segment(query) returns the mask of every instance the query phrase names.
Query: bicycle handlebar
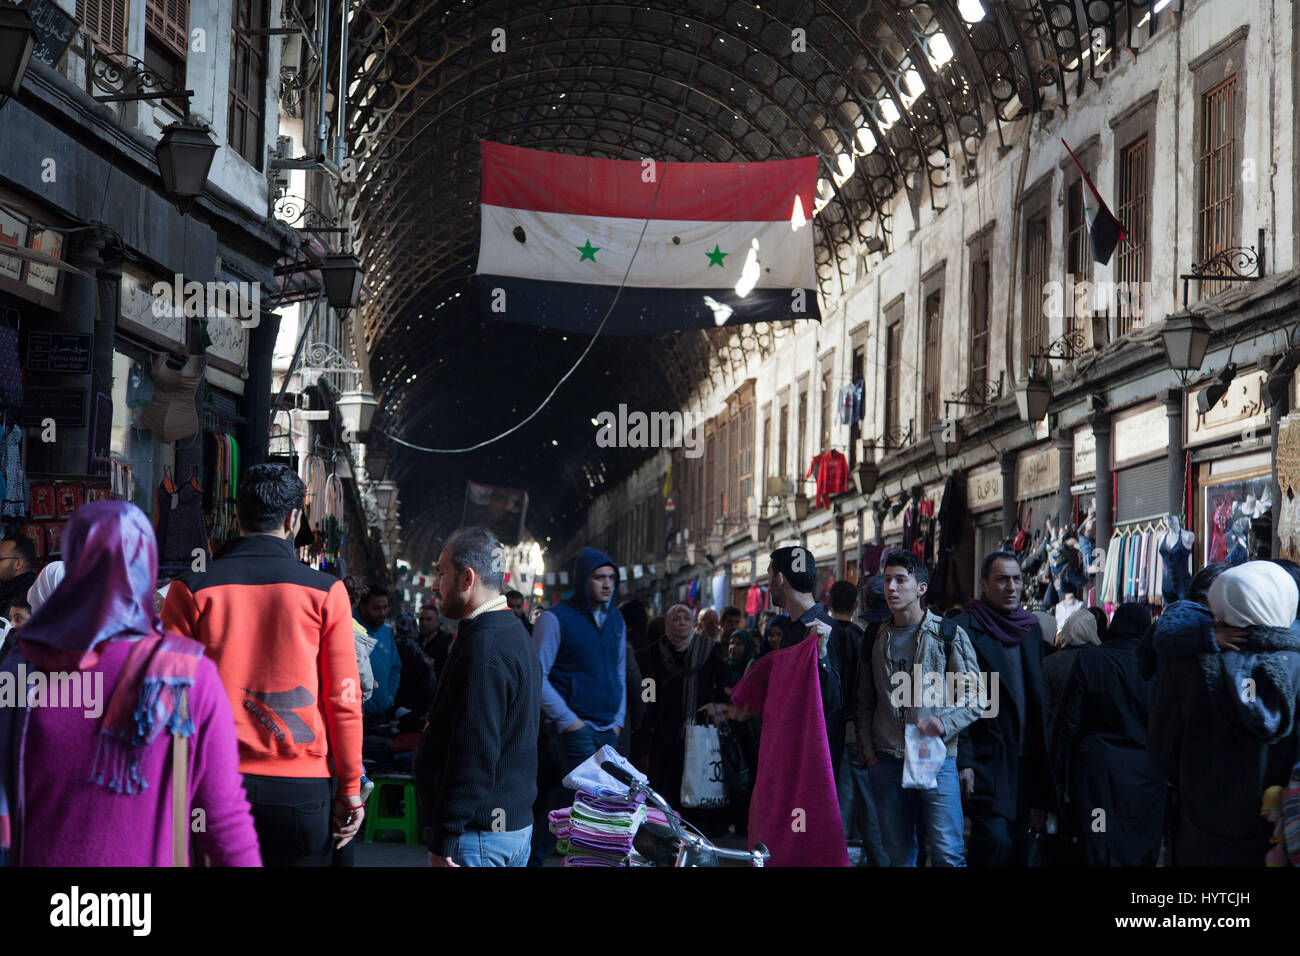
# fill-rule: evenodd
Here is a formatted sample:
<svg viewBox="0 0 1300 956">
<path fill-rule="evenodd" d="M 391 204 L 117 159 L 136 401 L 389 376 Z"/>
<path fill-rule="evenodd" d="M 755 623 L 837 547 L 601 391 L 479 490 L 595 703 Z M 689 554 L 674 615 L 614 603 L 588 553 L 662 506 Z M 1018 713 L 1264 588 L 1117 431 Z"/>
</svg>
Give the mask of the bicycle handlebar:
<svg viewBox="0 0 1300 956">
<path fill-rule="evenodd" d="M 748 861 L 756 867 L 762 867 L 770 857 L 770 851 L 762 844 L 756 844 L 752 850 L 734 850 L 716 847 L 707 839 L 686 834 L 681 828 L 678 816 L 661 796 L 647 784 L 643 784 L 623 768 L 611 761 L 602 761 L 601 769 L 628 787 L 630 791 L 641 793 L 663 812 L 674 835 L 681 842 L 723 858 Z"/>
</svg>

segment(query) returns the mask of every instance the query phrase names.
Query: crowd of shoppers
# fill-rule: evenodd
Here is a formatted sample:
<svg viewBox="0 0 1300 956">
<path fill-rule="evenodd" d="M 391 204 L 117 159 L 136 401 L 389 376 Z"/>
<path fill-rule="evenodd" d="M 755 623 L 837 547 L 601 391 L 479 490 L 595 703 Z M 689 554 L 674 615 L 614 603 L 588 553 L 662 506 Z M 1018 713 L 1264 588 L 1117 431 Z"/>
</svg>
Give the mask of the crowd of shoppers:
<svg viewBox="0 0 1300 956">
<path fill-rule="evenodd" d="M 431 863 L 442 867 L 542 865 L 556 849 L 546 815 L 574 800 L 564 778 L 606 745 L 625 755 L 674 806 L 684 795 L 692 727 L 713 727 L 727 748 L 724 805 L 677 806 L 685 820 L 713 839 L 756 837 L 749 824 L 773 814 L 772 795 L 792 792 L 839 807 L 839 826 L 820 818 L 819 859 L 841 861 L 845 843 L 861 847 L 861 866 L 1041 866 L 1263 865 L 1272 829 L 1259 813 L 1266 789 L 1290 786 L 1292 812 L 1300 792 L 1300 567 L 1282 561 L 1206 566 L 1156 619 L 1146 604 L 1086 608 L 1075 591 L 1064 619 L 1024 609 L 1024 572 L 1015 554 L 996 550 L 981 561 L 977 596 L 956 607 L 930 606 L 928 566 L 909 551 L 891 551 L 878 575 L 830 586 L 826 605 L 814 599 L 816 556 L 798 545 L 771 552 L 766 584 L 774 608 L 748 618 L 736 607 L 698 609 L 682 602 L 653 617 L 640 601 L 618 602 L 619 564 L 592 547 L 576 556 L 573 594 L 542 611 L 503 586 L 499 541 L 482 527 L 457 530 L 437 558 L 436 600 L 414 612 L 392 608 L 383 584 L 339 580 L 297 562 L 293 544 L 305 503 L 303 482 L 284 466 L 254 465 L 241 482 L 237 506 L 241 534 L 211 563 L 171 581 L 158 614 L 156 538 L 140 510 L 124 502 L 88 503 L 69 522 L 61 561 L 39 571 L 24 539 L 0 542 L 0 584 L 10 624 L 0 670 L 44 669 L 104 687 L 94 718 L 67 703 L 0 709 L 0 864 L 349 866 L 371 785 L 362 762 L 412 769 Z M 761 701 L 807 702 L 795 726 L 787 714 L 749 708 Z M 174 808 L 203 807 L 207 825 L 190 834 Z M 797 781 L 774 779 L 794 766 L 814 769 Z M 807 693 L 774 684 L 806 679 Z"/>
</svg>

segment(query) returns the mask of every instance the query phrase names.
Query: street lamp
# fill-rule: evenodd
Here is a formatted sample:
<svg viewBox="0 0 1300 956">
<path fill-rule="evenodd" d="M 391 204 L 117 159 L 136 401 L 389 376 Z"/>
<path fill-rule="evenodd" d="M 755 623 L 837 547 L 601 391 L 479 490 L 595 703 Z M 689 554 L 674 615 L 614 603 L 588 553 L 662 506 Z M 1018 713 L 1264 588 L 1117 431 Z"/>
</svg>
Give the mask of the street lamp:
<svg viewBox="0 0 1300 956">
<path fill-rule="evenodd" d="M 155 154 L 163 184 L 163 192 L 182 212 L 186 212 L 205 188 L 209 171 L 218 148 L 206 128 L 191 122 L 187 119 L 172 124 L 165 129 L 155 149 Z"/>
<path fill-rule="evenodd" d="M 15 96 L 21 89 L 26 71 L 35 45 L 35 28 L 31 16 L 25 8 L 7 6 L 0 9 L 0 96 Z"/>
<path fill-rule="evenodd" d="M 1040 422 L 1047 413 L 1051 397 L 1051 384 L 1047 377 L 1038 372 L 1037 364 L 1034 363 L 1025 382 L 1016 387 L 1015 393 L 1020 419 L 1026 422 Z"/>
<path fill-rule="evenodd" d="M 368 432 L 378 403 L 368 390 L 352 389 L 343 392 L 336 403 L 344 424 L 345 440 L 356 441 L 360 435 Z M 348 438 L 349 433 L 354 437 Z"/>
<path fill-rule="evenodd" d="M 372 487 L 377 509 L 382 516 L 388 517 L 392 505 L 396 497 L 397 487 L 393 481 L 380 481 L 374 483 Z"/>
<path fill-rule="evenodd" d="M 357 256 L 351 253 L 335 252 L 326 255 L 320 269 L 328 302 L 331 307 L 338 311 L 354 308 L 358 305 L 363 276 L 363 268 Z"/>
<path fill-rule="evenodd" d="M 1162 341 L 1170 368 L 1177 371 L 1192 371 L 1200 369 L 1209 345 L 1211 330 L 1205 318 L 1187 311 L 1182 311 L 1166 317 L 1161 334 Z"/>
<path fill-rule="evenodd" d="M 371 479 L 379 481 L 384 479 L 388 465 L 388 453 L 378 449 L 372 451 L 368 447 L 366 457 L 366 470 Z"/>
</svg>

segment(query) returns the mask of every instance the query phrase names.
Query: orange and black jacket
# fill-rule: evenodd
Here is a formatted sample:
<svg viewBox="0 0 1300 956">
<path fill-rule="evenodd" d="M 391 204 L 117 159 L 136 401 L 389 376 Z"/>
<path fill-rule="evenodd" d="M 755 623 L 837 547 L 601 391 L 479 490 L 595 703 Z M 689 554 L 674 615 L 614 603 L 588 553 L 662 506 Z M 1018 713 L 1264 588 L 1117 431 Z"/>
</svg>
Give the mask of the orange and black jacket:
<svg viewBox="0 0 1300 956">
<path fill-rule="evenodd" d="M 227 690 L 236 722 L 241 773 L 292 778 L 338 778 L 340 796 L 360 795 L 362 738 L 361 690 L 356 659 L 350 602 L 343 581 L 298 563 L 291 541 L 268 535 L 251 535 L 236 539 L 206 571 L 186 573 L 172 583 L 161 615 L 166 626 L 205 645 L 206 655 L 215 662 Z"/>
</svg>

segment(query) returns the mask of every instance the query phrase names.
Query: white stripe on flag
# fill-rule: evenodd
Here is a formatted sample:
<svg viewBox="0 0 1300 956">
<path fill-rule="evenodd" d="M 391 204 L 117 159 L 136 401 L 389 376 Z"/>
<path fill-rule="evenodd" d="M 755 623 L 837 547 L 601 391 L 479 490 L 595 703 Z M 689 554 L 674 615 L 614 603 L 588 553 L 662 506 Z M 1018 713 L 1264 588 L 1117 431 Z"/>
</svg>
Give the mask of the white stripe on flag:
<svg viewBox="0 0 1300 956">
<path fill-rule="evenodd" d="M 757 247 L 750 273 L 754 288 L 815 288 L 812 224 L 806 220 L 797 230 L 787 221 L 735 222 L 651 220 L 626 283 L 631 287 L 729 289 L 740 283 L 756 239 Z M 482 205 L 482 232 L 477 273 L 542 280 L 617 286 L 622 280 L 646 220 L 549 213 Z M 724 255 L 717 266 L 708 254 L 716 249 Z M 525 242 L 518 241 L 515 228 L 522 228 Z M 585 258 L 579 247 L 596 248 Z"/>
</svg>

